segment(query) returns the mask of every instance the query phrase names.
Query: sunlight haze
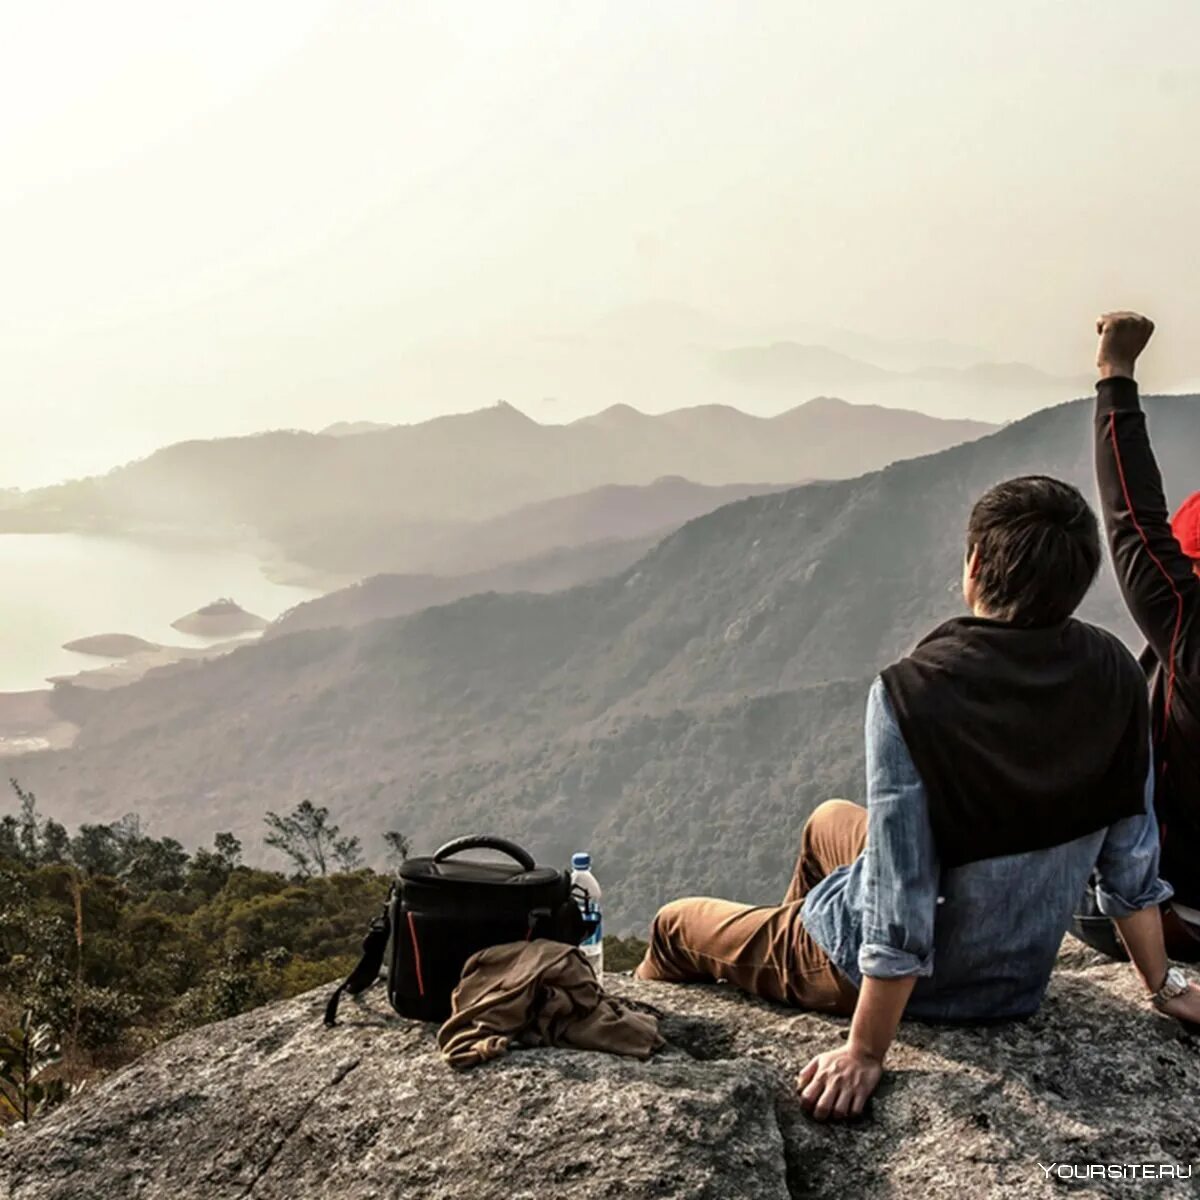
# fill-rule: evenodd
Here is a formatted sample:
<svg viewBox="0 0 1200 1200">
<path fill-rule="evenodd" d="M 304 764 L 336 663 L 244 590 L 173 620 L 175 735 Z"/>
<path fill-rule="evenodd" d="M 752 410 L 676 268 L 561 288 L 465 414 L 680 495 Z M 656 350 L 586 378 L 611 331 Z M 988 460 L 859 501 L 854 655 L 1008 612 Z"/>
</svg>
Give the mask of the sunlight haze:
<svg viewBox="0 0 1200 1200">
<path fill-rule="evenodd" d="M 1142 307 L 1160 323 L 1145 381 L 1167 391 L 1200 381 L 1200 236 L 1193 212 L 1200 187 L 1200 8 L 1190 0 L 892 4 L 704 3 L 590 4 L 154 3 L 7 5 L 0 19 L 0 257 L 5 285 L 0 292 L 0 486 L 26 486 L 99 471 L 178 439 L 357 420 L 409 422 L 505 399 L 540 421 L 567 421 L 620 401 L 648 411 L 715 400 L 769 415 L 812 397 L 792 391 L 738 390 L 679 354 L 699 338 L 722 350 L 786 340 L 837 347 L 839 335 L 895 343 L 902 368 L 1016 361 L 1066 378 L 1059 400 L 1081 394 L 1089 376 L 1095 314 L 1106 307 Z M 988 410 L 905 387 L 882 400 L 957 417 L 1006 420 L 1052 400 L 1014 400 Z"/>
</svg>

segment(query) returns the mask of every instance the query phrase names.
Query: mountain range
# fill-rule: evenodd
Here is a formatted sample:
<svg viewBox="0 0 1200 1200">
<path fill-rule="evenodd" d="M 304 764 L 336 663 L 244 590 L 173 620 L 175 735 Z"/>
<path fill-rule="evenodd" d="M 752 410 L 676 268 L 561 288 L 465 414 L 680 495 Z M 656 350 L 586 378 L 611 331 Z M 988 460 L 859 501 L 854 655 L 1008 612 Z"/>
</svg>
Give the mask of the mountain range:
<svg viewBox="0 0 1200 1200">
<path fill-rule="evenodd" d="M 301 629 L 354 624 L 407 613 L 481 592 L 551 592 L 617 573 L 637 560 L 665 534 L 690 519 L 734 500 L 779 489 L 766 485 L 730 485 L 710 487 L 667 476 L 645 487 L 614 485 L 522 507 L 492 519 L 475 523 L 410 525 L 397 532 L 396 555 L 430 574 L 378 574 L 299 605 L 276 620 L 267 632 L 272 638 Z M 347 530 L 346 541 L 353 542 L 357 531 Z"/>
<path fill-rule="evenodd" d="M 1039 413 L 987 437 L 850 480 L 818 483 L 731 503 L 683 525 L 623 572 L 585 586 L 549 595 L 482 595 L 357 627 L 308 630 L 280 636 L 206 664 L 181 664 L 99 698 L 66 687 L 56 690 L 54 704 L 82 727 L 74 748 L 12 760 L 12 773 L 68 821 L 96 820 L 139 809 L 154 829 L 194 842 L 230 828 L 256 845 L 263 813 L 311 797 L 327 804 L 372 846 L 384 828 L 400 828 L 423 850 L 452 835 L 483 830 L 517 837 L 542 860 L 562 862 L 576 848 L 593 850 L 616 931 L 641 926 L 659 901 L 684 892 L 715 892 L 763 902 L 782 890 L 806 812 L 827 795 L 862 795 L 861 714 L 870 677 L 932 625 L 957 612 L 965 518 L 975 496 L 998 479 L 1033 471 L 1054 473 L 1092 491 L 1089 406 L 1073 403 Z M 1200 453 L 1200 406 L 1195 398 L 1168 397 L 1147 402 L 1171 493 L 1193 487 Z M 1107 567 L 1083 613 L 1134 638 Z"/>
<path fill-rule="evenodd" d="M 0 509 L 0 529 L 77 529 L 127 532 L 174 531 L 229 540 L 251 534 L 276 546 L 286 559 L 313 568 L 354 577 L 384 571 L 430 571 L 431 563 L 412 550 L 446 539 L 447 526 L 488 520 L 519 507 L 615 484 L 640 486 L 669 474 L 707 485 L 777 484 L 858 474 L 899 458 L 942 448 L 990 431 L 987 424 L 965 420 L 944 421 L 913 412 L 822 399 L 766 419 L 718 405 L 648 415 L 622 404 L 566 425 L 540 424 L 507 404 L 408 426 L 367 429 L 345 436 L 279 431 L 248 437 L 180 443 L 104 475 L 27 493 Z M 457 571 L 482 569 L 493 562 L 458 562 Z M 524 549 L 525 556 L 549 548 Z"/>
<path fill-rule="evenodd" d="M 749 383 L 758 383 L 789 388 L 810 387 L 851 392 L 859 385 L 928 381 L 956 385 L 966 391 L 976 388 L 1026 390 L 1067 394 L 1085 392 L 1091 380 L 1087 377 L 1057 377 L 1024 363 L 979 362 L 964 366 L 927 366 L 901 371 L 884 368 L 823 346 L 782 341 L 763 346 L 749 346 L 718 352 L 715 357 L 717 369 L 732 378 Z"/>
<path fill-rule="evenodd" d="M 408 347 L 394 365 L 393 383 L 402 393 L 446 409 L 474 405 L 480 395 L 515 398 L 524 411 L 559 422 L 609 405 L 616 396 L 659 411 L 683 405 L 725 405 L 760 413 L 777 411 L 782 397 L 790 405 L 826 394 L 855 403 L 911 408 L 952 419 L 966 412 L 984 420 L 1006 421 L 1090 391 L 1090 378 L 1057 375 L 1025 362 L 1012 362 L 988 348 L 934 340 L 876 337 L 802 321 L 776 320 L 735 323 L 687 305 L 655 301 L 618 309 L 592 321 L 535 333 L 514 324 Z"/>
</svg>

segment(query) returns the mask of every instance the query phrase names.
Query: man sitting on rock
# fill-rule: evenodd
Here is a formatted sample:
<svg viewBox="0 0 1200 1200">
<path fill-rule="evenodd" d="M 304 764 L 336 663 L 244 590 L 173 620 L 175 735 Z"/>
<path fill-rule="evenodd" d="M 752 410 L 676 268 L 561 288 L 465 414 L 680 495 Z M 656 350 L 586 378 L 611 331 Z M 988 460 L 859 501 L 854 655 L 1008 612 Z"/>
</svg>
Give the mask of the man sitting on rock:
<svg viewBox="0 0 1200 1200">
<path fill-rule="evenodd" d="M 1148 644 L 1141 663 L 1153 679 L 1152 720 L 1157 765 L 1155 804 L 1160 824 L 1162 874 L 1174 890 L 1174 897 L 1163 909 L 1164 932 L 1170 957 L 1192 963 L 1200 959 L 1200 492 L 1190 496 L 1171 519 L 1134 378 L 1135 362 L 1153 334 L 1153 322 L 1137 313 L 1117 312 L 1100 317 L 1095 442 L 1097 483 L 1116 574 L 1129 610 Z M 1090 892 L 1073 928 L 1084 941 L 1114 957 L 1125 957 L 1115 931 Z"/>
<path fill-rule="evenodd" d="M 706 898 L 681 899 L 659 910 L 638 976 L 651 981 L 726 981 L 772 1001 L 853 1017 L 846 1045 L 815 1057 L 798 1077 L 802 1103 L 818 1119 L 858 1116 L 875 1089 L 901 1016 L 972 1023 L 1029 1016 L 1038 1008 L 1079 895 L 1095 870 L 1097 904 L 1116 924 L 1155 1006 L 1176 1018 L 1200 1022 L 1200 989 L 1168 967 L 1158 906 L 1171 892 L 1158 878 L 1159 850 L 1151 790 L 1149 708 L 1144 675 L 1118 639 L 1071 616 L 1097 575 L 1102 553 L 1096 519 L 1076 488 L 1043 476 L 999 483 L 974 504 L 967 531 L 962 591 L 973 616 L 951 620 L 928 635 L 909 656 L 885 670 L 870 691 L 866 721 L 867 807 L 836 800 L 820 805 L 806 824 L 791 885 L 780 906 L 753 906 Z"/>
</svg>

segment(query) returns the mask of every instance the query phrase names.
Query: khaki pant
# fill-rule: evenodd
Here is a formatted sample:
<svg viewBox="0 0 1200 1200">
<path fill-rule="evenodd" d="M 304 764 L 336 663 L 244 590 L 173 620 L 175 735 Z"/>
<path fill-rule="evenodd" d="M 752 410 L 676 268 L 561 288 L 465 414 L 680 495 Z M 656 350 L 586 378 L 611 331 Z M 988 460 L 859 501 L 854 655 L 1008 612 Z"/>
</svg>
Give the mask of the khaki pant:
<svg viewBox="0 0 1200 1200">
<path fill-rule="evenodd" d="M 854 985 L 836 969 L 805 929 L 800 916 L 806 894 L 837 867 L 852 864 L 865 848 L 867 825 L 866 808 L 843 800 L 830 800 L 817 807 L 803 829 L 798 860 L 781 906 L 753 906 L 709 898 L 686 898 L 665 905 L 654 918 L 648 952 L 634 974 L 641 979 L 677 982 L 723 980 L 766 999 L 807 1009 L 850 1015 L 858 998 Z"/>
</svg>

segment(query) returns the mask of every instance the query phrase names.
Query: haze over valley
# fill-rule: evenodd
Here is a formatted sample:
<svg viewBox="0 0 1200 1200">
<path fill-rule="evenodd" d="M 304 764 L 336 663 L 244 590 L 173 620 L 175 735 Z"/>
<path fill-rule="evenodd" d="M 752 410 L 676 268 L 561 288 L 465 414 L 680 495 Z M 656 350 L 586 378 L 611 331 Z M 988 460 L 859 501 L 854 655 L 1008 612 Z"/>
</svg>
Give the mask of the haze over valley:
<svg viewBox="0 0 1200 1200">
<path fill-rule="evenodd" d="M 183 443 L 98 477 L 5 497 L 0 506 L 0 561 L 14 581 L 2 602 L 0 692 L 43 687 L 48 679 L 91 668 L 81 683 L 106 689 L 204 644 L 223 651 L 221 638 L 199 643 L 167 628 L 182 614 L 218 596 L 231 596 L 252 613 L 270 618 L 320 592 L 372 577 L 369 585 L 298 612 L 271 633 L 316 621 L 336 624 L 398 614 L 480 591 L 552 591 L 610 574 L 628 565 L 674 527 L 729 500 L 787 485 L 790 480 L 857 473 L 903 454 L 935 449 L 987 431 L 981 422 L 937 420 L 920 414 L 817 399 L 770 420 L 727 408 L 697 407 L 651 417 L 620 405 L 566 426 L 543 425 L 505 404 L 412 426 L 351 426 L 323 434 L 278 432 L 237 439 Z M 157 651 L 102 670 L 64 647 L 90 635 L 114 633 L 148 640 Z M 0 746 L 27 743 L 36 730 L 6 728 L 0 700 Z"/>
<path fill-rule="evenodd" d="M 820 394 L 997 422 L 1082 393 L 1091 353 L 1090 322 L 1106 304 L 1141 306 L 1184 335 L 1161 347 L 1146 382 L 1154 391 L 1187 390 L 1199 374 L 1187 334 L 1197 326 L 1193 197 L 1199 183 L 1195 5 L 1154 0 L 1140 26 L 1134 65 L 1127 9 L 1019 3 L 992 10 L 928 0 L 919 15 L 878 2 L 855 12 L 761 0 L 752 6 L 663 4 L 617 18 L 600 5 L 387 6 L 308 0 L 247 6 L 218 0 L 186 15 L 139 0 L 108 5 L 18 6 L 2 31 L 5 189 L 0 251 L 8 282 L 0 301 L 0 485 L 26 488 L 94 474 L 177 441 L 361 420 L 403 425 L 504 400 L 538 420 L 570 421 L 623 401 L 649 413 L 715 401 L 770 416 Z M 938 383 L 927 372 L 1017 362 L 1071 384 L 1034 396 L 998 387 L 987 396 Z M 796 379 L 797 351 L 817 347 L 828 378 L 782 397 L 779 379 Z M 770 368 L 722 359 L 744 350 Z"/>
<path fill-rule="evenodd" d="M 158 833 L 195 842 L 234 829 L 260 861 L 263 814 L 309 798 L 329 805 L 378 860 L 385 827 L 426 843 L 477 825 L 517 834 L 555 860 L 589 840 L 612 864 L 614 918 L 632 927 L 669 890 L 740 890 L 728 871 L 754 828 L 754 885 L 774 889 L 805 811 L 824 794 L 858 795 L 863 681 L 934 619 L 955 612 L 962 521 L 973 493 L 1012 470 L 1049 471 L 1087 484 L 1087 409 L 1096 313 L 1115 304 L 1146 308 L 1164 331 L 1142 378 L 1146 392 L 1194 392 L 1200 168 L 1196 6 L 1161 0 L 1141 22 L 1132 65 L 1129 12 L 1073 3 L 986 8 L 929 0 L 918 19 L 896 6 L 647 5 L 636 13 L 539 3 L 452 6 L 214 2 L 192 11 L 122 0 L 100 10 L 28 6 L 4 29 L 5 279 L 0 312 L 0 755 L 58 818 L 80 824 L 138 811 Z M 1200 456 L 1185 400 L 1157 402 L 1173 490 Z M 1106 576 L 1088 611 L 1130 635 Z"/>
<path fill-rule="evenodd" d="M 132 807 L 186 840 L 219 826 L 252 837 L 263 814 L 317 793 L 368 839 L 383 827 L 402 827 L 425 846 L 476 824 L 524 841 L 552 861 L 579 844 L 603 845 L 611 857 L 615 922 L 635 928 L 664 896 L 688 887 L 764 898 L 779 889 L 790 861 L 795 827 L 820 798 L 861 794 L 861 717 L 868 678 L 929 627 L 960 610 L 961 532 L 971 500 L 992 481 L 1021 472 L 1049 471 L 1090 490 L 1089 405 L 1080 401 L 1055 407 L 989 435 L 854 478 L 730 498 L 722 489 L 666 482 L 645 489 L 607 489 L 566 503 L 586 537 L 607 528 L 594 514 L 607 513 L 631 539 L 582 543 L 614 552 L 580 586 L 547 594 L 467 594 L 471 588 L 387 576 L 301 607 L 268 631 L 267 640 L 205 663 L 184 662 L 103 694 L 60 684 L 51 700 L 57 717 L 79 729 L 73 747 L 10 759 L 10 767 L 70 821 L 117 817 Z M 1181 490 L 1200 451 L 1200 405 L 1192 396 L 1151 401 L 1151 416 L 1169 488 Z M 631 494 L 649 507 L 681 492 L 696 517 L 666 536 L 627 524 Z M 1084 611 L 1137 643 L 1107 570 Z M 538 505 L 506 528 L 561 530 L 562 505 Z M 748 845 L 752 884 L 736 865 Z"/>
</svg>

